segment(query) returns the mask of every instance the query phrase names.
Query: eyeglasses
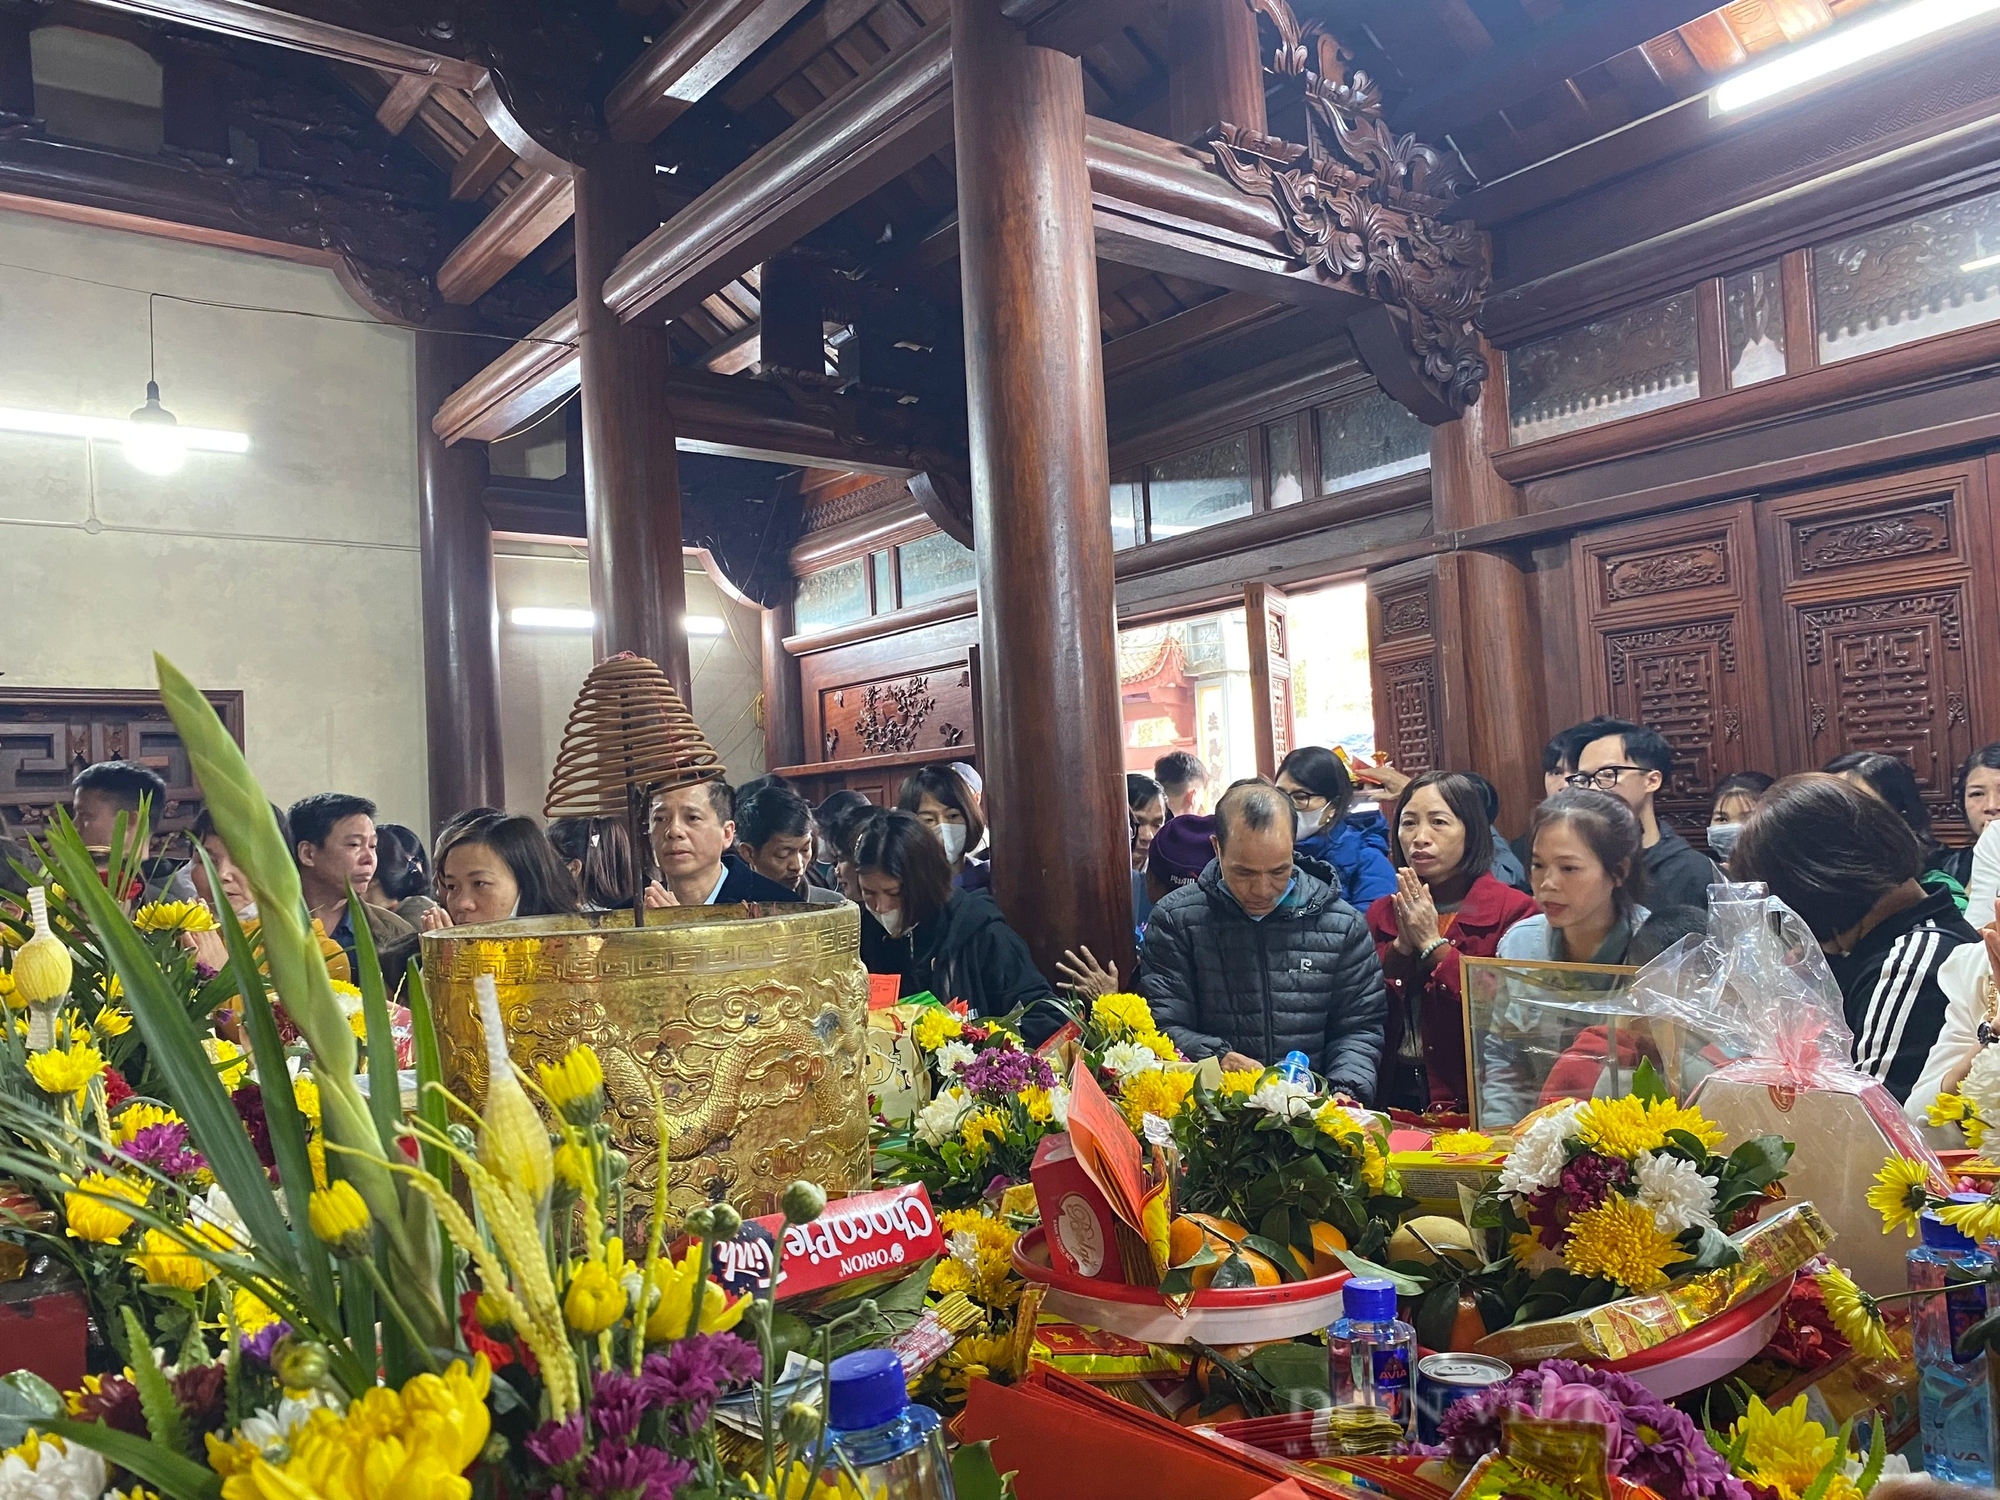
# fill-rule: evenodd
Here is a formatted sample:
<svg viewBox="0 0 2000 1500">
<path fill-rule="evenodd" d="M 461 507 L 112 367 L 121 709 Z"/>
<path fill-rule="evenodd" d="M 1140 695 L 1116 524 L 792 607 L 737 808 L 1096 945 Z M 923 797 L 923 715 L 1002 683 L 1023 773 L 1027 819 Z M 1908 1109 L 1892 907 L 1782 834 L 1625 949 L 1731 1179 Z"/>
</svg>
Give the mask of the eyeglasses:
<svg viewBox="0 0 2000 1500">
<path fill-rule="evenodd" d="M 1595 772 L 1570 774 L 1565 779 L 1568 786 L 1580 789 L 1595 788 L 1608 791 L 1614 789 L 1623 773 L 1634 771 L 1642 771 L 1646 768 L 1633 765 L 1609 765 L 1598 768 Z"/>
<path fill-rule="evenodd" d="M 1294 807 L 1300 810 L 1309 810 L 1316 804 L 1330 800 L 1305 788 L 1297 788 L 1286 794 Z"/>
</svg>

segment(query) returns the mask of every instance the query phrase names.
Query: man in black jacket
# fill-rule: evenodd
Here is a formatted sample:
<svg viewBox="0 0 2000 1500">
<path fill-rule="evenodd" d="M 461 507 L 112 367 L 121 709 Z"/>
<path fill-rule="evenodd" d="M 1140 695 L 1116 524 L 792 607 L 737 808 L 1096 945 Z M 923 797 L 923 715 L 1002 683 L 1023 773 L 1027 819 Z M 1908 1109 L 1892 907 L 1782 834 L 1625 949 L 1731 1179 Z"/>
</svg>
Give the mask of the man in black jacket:
<svg viewBox="0 0 2000 1500">
<path fill-rule="evenodd" d="M 665 879 L 665 888 L 656 880 L 648 893 L 648 905 L 682 905 L 797 902 L 798 896 L 728 854 L 737 829 L 733 817 L 733 791 L 722 779 L 657 793 L 652 800 L 650 840 L 654 857 Z"/>
<path fill-rule="evenodd" d="M 1282 794 L 1262 782 L 1240 782 L 1227 791 L 1216 809 L 1215 855 L 1196 881 L 1167 895 L 1154 908 L 1142 949 L 1138 984 L 1166 1035 L 1190 1058 L 1219 1057 L 1225 1069 L 1256 1068 L 1277 1063 L 1291 1050 L 1303 1051 L 1330 1086 L 1365 1102 L 1372 1098 L 1384 1036 L 1386 1004 L 1382 974 L 1364 919 L 1340 897 L 1336 878 L 1327 866 L 1294 856 L 1292 808 Z"/>
<path fill-rule="evenodd" d="M 1644 874 L 1643 900 L 1649 908 L 1688 907 L 1707 910 L 1707 887 L 1724 879 L 1715 865 L 1656 815 L 1654 798 L 1673 770 L 1672 748 L 1658 731 L 1625 721 L 1608 719 L 1595 723 L 1598 734 L 1578 751 L 1576 773 L 1568 778 L 1571 786 L 1593 787 L 1620 797 L 1631 807 L 1641 826 Z"/>
</svg>

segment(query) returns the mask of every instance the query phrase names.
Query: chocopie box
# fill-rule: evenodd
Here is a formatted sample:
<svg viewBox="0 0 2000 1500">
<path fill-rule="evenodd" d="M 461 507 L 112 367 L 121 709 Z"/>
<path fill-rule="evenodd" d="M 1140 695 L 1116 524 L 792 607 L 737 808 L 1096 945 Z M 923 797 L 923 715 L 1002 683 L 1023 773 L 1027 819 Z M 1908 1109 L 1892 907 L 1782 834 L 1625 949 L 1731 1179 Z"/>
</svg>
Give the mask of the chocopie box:
<svg viewBox="0 0 2000 1500">
<path fill-rule="evenodd" d="M 808 1225 L 786 1225 L 782 1214 L 747 1220 L 736 1238 L 714 1246 L 712 1273 L 733 1296 L 768 1288 L 780 1235 L 784 1249 L 776 1295 L 778 1300 L 833 1301 L 858 1296 L 903 1278 L 926 1259 L 944 1253 L 943 1234 L 925 1187 L 918 1183 L 830 1200 L 822 1216 Z"/>
<path fill-rule="evenodd" d="M 1125 1283 L 1119 1247 L 1117 1222 L 1108 1202 L 1078 1162 L 1068 1134 L 1047 1135 L 1039 1144 L 1029 1172 L 1052 1262 L 1083 1278 Z"/>
</svg>

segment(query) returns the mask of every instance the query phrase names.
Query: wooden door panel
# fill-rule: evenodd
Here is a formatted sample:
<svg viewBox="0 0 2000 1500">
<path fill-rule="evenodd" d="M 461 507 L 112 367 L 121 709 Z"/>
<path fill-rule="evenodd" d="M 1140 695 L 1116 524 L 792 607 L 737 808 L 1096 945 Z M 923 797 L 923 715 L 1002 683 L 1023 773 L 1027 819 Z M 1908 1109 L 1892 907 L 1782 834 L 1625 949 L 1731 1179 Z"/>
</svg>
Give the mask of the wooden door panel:
<svg viewBox="0 0 2000 1500">
<path fill-rule="evenodd" d="M 1732 612 L 1675 626 L 1606 631 L 1601 635 L 1611 714 L 1658 730 L 1674 749 L 1675 767 L 1660 795 L 1661 806 L 1682 811 L 1705 811 L 1713 786 L 1727 773 L 1719 767 L 1741 750 L 1745 709 L 1739 666 L 1738 615 Z"/>
<path fill-rule="evenodd" d="M 1439 661 L 1442 633 L 1438 617 L 1439 592 L 1435 570 L 1427 564 L 1416 571 L 1395 569 L 1368 579 L 1370 659 L 1378 751 L 1386 751 L 1395 766 L 1412 776 L 1445 766 L 1445 713 Z"/>
</svg>

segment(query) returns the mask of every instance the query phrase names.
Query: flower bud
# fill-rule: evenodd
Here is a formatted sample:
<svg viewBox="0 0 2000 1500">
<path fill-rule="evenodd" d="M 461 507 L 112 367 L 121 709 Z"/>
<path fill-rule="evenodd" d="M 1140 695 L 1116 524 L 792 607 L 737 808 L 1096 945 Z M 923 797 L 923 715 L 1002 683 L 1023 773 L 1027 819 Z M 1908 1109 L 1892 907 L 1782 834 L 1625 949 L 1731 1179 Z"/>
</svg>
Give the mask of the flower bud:
<svg viewBox="0 0 2000 1500">
<path fill-rule="evenodd" d="M 496 1431 L 491 1433 L 480 1455 L 481 1461 L 490 1465 L 499 1465 L 508 1457 L 510 1450 L 509 1442 L 502 1433 Z"/>
<path fill-rule="evenodd" d="M 610 1180 L 616 1182 L 623 1179 L 630 1171 L 630 1157 L 624 1152 L 614 1149 L 608 1149 L 605 1154 Z"/>
<path fill-rule="evenodd" d="M 461 1123 L 453 1123 L 447 1126 L 446 1133 L 453 1146 L 466 1154 L 471 1154 L 476 1148 L 476 1137 L 471 1128 Z"/>
<path fill-rule="evenodd" d="M 742 1214 L 728 1203 L 716 1203 L 712 1209 L 713 1233 L 717 1240 L 730 1240 L 736 1237 L 742 1227 Z"/>
<path fill-rule="evenodd" d="M 293 1333 L 281 1338 L 273 1349 L 271 1361 L 272 1369 L 283 1386 L 293 1389 L 313 1388 L 322 1385 L 328 1374 L 328 1356 L 323 1346 L 308 1341 Z"/>
<path fill-rule="evenodd" d="M 818 1441 L 823 1427 L 818 1407 L 802 1401 L 794 1401 L 786 1407 L 781 1417 L 779 1431 L 781 1439 L 794 1456 L 809 1454 Z"/>
<path fill-rule="evenodd" d="M 714 1205 L 703 1204 L 689 1211 L 683 1221 L 683 1230 L 687 1235 L 700 1238 L 710 1238 L 715 1232 Z"/>
<path fill-rule="evenodd" d="M 788 1224 L 801 1225 L 813 1222 L 824 1212 L 827 1201 L 826 1191 L 816 1183 L 798 1179 L 786 1187 L 781 1200 L 784 1215 Z"/>
</svg>

